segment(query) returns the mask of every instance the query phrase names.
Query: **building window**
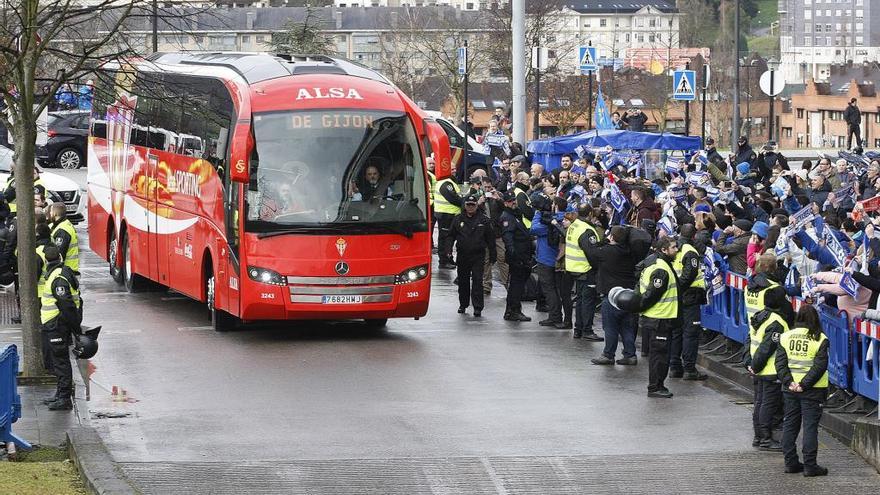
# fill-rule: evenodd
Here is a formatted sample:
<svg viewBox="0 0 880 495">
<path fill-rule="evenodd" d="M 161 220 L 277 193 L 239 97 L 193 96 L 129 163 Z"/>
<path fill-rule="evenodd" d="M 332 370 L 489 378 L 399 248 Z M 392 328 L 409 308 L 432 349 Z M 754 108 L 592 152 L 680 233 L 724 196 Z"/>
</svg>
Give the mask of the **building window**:
<svg viewBox="0 0 880 495">
<path fill-rule="evenodd" d="M 812 11 L 810 10 L 804 10 L 804 18 L 805 20 L 809 20 L 812 19 Z"/>
<path fill-rule="evenodd" d="M 835 12 L 835 17 L 839 18 L 842 14 L 842 13 L 840 9 L 836 9 Z"/>
<path fill-rule="evenodd" d="M 248 35 L 243 35 L 241 39 L 242 40 L 242 44 L 250 44 L 250 36 Z"/>
<path fill-rule="evenodd" d="M 797 112 L 797 118 L 800 119 L 804 118 L 804 110 L 799 108 L 796 112 Z"/>
<path fill-rule="evenodd" d="M 600 20 L 600 27 L 606 27 L 607 23 L 607 19 L 603 18 L 601 19 Z"/>
<path fill-rule="evenodd" d="M 657 27 L 657 23 L 656 19 L 652 19 L 654 18 L 650 19 L 649 20 L 649 27 Z"/>
<path fill-rule="evenodd" d="M 589 18 L 584 18 L 583 21 L 583 27 L 590 27 L 591 25 L 591 19 Z"/>
<path fill-rule="evenodd" d="M 807 33 L 811 33 L 812 31 L 812 23 L 808 22 L 804 24 L 804 32 Z"/>
<path fill-rule="evenodd" d="M 880 138 L 875 138 L 874 145 L 875 149 L 876 148 L 880 147 Z"/>
<path fill-rule="evenodd" d="M 783 128 L 785 137 L 790 138 L 792 137 L 792 128 L 788 127 L 784 127 L 786 128 Z"/>
<path fill-rule="evenodd" d="M 804 5 L 810 5 L 812 4 L 812 0 L 804 0 Z"/>
<path fill-rule="evenodd" d="M 648 36 L 648 41 L 652 43 L 655 42 L 655 35 L 654 33 L 650 33 Z"/>
<path fill-rule="evenodd" d="M 826 11 L 825 9 L 825 16 L 828 17 L 832 17 L 832 11 L 831 9 L 827 9 Z"/>
<path fill-rule="evenodd" d="M 265 41 L 265 37 L 261 35 L 257 35 L 256 38 L 256 42 L 259 43 L 264 43 Z"/>
<path fill-rule="evenodd" d="M 878 114 L 875 114 L 874 119 L 875 123 L 880 124 L 880 113 L 876 113 Z"/>
<path fill-rule="evenodd" d="M 625 36 L 625 41 L 626 43 L 630 43 L 631 39 L 631 37 L 630 33 L 626 33 Z"/>
<path fill-rule="evenodd" d="M 644 34 L 640 33 L 638 34 L 637 35 L 637 41 L 641 43 L 645 42 L 644 41 Z"/>
<path fill-rule="evenodd" d="M 864 44 L 864 40 L 863 36 L 856 36 L 856 45 L 861 46 Z"/>
<path fill-rule="evenodd" d="M 816 24 L 816 33 L 821 33 L 823 30 L 823 25 L 821 24 Z"/>
<path fill-rule="evenodd" d="M 857 33 L 859 33 L 863 32 L 863 24 L 862 22 L 858 22 L 856 23 L 856 27 L 855 29 Z"/>
<path fill-rule="evenodd" d="M 804 45 L 807 46 L 811 46 L 812 44 L 812 38 L 808 36 L 804 38 Z"/>
</svg>

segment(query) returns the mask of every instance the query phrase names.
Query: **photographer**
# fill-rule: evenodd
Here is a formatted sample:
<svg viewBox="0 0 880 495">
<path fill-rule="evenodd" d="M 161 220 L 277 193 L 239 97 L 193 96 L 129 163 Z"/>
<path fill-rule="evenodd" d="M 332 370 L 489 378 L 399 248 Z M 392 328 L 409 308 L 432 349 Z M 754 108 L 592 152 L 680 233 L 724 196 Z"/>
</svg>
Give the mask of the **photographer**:
<svg viewBox="0 0 880 495">
<path fill-rule="evenodd" d="M 557 290 L 555 272 L 556 261 L 559 254 L 559 245 L 563 235 L 560 231 L 563 219 L 562 214 L 554 211 L 555 207 L 551 199 L 540 193 L 532 198 L 532 207 L 536 209 L 529 233 L 537 238 L 536 247 L 536 264 L 535 269 L 537 273 L 541 290 L 545 298 L 548 312 L 548 318 L 540 322 L 540 326 L 552 326 L 560 328 L 565 328 L 562 318 L 561 302 Z"/>
<path fill-rule="evenodd" d="M 494 266 L 498 268 L 499 280 L 504 287 L 508 286 L 509 269 L 504 257 L 505 252 L 504 245 L 502 238 L 502 231 L 501 216 L 504 209 L 504 204 L 501 194 L 496 190 L 494 185 L 488 177 L 482 178 L 482 189 L 484 202 L 482 206 L 485 214 L 489 217 L 495 236 L 497 259 Z M 488 252 L 486 258 L 484 265 L 484 270 L 483 289 L 486 296 L 490 295 L 493 285 L 493 264 L 489 262 Z"/>
</svg>

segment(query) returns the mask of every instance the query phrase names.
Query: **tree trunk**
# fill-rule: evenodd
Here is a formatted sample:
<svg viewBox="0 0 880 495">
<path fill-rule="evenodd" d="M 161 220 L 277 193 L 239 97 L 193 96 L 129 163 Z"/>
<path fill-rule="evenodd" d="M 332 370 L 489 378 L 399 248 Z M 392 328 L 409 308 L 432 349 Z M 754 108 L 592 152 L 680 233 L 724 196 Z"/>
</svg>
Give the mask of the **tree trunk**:
<svg viewBox="0 0 880 495">
<path fill-rule="evenodd" d="M 23 77 L 19 89 L 19 107 L 13 127 L 13 132 L 15 143 L 15 183 L 17 214 L 16 218 L 18 259 L 19 287 L 23 338 L 23 348 L 22 371 L 25 376 L 39 376 L 45 374 L 42 363 L 42 343 L 39 316 L 40 305 L 37 293 L 37 268 L 35 248 L 34 168 L 35 158 L 36 123 L 34 113 L 34 76 L 36 69 L 33 44 L 29 44 L 27 52 L 22 54 L 21 60 Z"/>
</svg>

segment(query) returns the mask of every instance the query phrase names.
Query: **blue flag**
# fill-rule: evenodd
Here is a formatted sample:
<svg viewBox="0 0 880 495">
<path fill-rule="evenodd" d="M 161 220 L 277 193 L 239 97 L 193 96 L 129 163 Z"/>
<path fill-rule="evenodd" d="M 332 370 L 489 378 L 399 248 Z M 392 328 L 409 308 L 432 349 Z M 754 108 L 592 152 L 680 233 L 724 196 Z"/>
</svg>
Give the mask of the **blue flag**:
<svg viewBox="0 0 880 495">
<path fill-rule="evenodd" d="M 601 90 L 601 84 L 599 84 L 598 88 L 596 108 L 595 107 L 594 117 L 596 125 L 595 126 L 596 129 L 613 129 L 613 125 Z"/>
</svg>

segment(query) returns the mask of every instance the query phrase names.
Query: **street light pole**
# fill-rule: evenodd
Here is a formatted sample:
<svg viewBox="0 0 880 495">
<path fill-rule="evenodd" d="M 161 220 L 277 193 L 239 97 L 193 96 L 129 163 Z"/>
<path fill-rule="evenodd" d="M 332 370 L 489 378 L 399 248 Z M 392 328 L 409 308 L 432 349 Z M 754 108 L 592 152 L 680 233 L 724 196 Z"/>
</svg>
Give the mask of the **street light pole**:
<svg viewBox="0 0 880 495">
<path fill-rule="evenodd" d="M 685 104 L 685 117 L 684 115 L 685 123 L 685 136 L 689 136 L 690 120 L 690 101 L 686 99 Z M 685 70 L 690 70 L 690 62 L 688 61 L 685 65 Z"/>
<path fill-rule="evenodd" d="M 469 100 L 468 101 L 469 69 L 469 64 L 467 58 L 469 54 L 468 51 L 468 40 L 464 39 L 463 43 L 464 49 L 464 57 L 465 69 L 463 81 L 464 88 L 464 115 L 463 119 L 464 125 L 464 141 L 462 157 L 462 173 L 465 178 L 469 177 L 468 164 L 468 155 L 469 145 L 468 141 L 469 137 L 468 116 Z"/>
<path fill-rule="evenodd" d="M 539 130 L 540 108 L 540 86 L 541 48 L 539 44 L 539 39 L 536 35 L 534 39 L 535 51 L 535 77 L 536 87 L 535 112 L 533 122 L 534 127 L 533 132 L 533 139 L 537 140 L 540 135 Z"/>
<path fill-rule="evenodd" d="M 701 143 L 705 146 L 706 132 L 706 92 L 708 88 L 708 83 L 709 67 L 705 60 L 703 62 L 703 72 L 701 96 L 702 100 L 701 123 Z"/>
<path fill-rule="evenodd" d="M 152 47 L 153 53 L 158 52 L 158 40 L 157 36 L 158 30 L 158 0 L 152 0 Z"/>
<path fill-rule="evenodd" d="M 734 43 L 735 51 L 734 55 L 735 67 L 735 80 L 733 98 L 733 111 L 732 134 L 731 147 L 739 140 L 740 120 L 740 110 L 739 106 L 740 86 L 739 57 L 740 14 L 741 6 L 741 0 L 736 0 L 735 5 L 734 28 Z"/>
<path fill-rule="evenodd" d="M 587 129 L 591 129 L 593 126 L 592 120 L 593 110 L 593 72 L 588 70 L 588 116 L 587 114 L 588 121 L 588 125 Z M 592 46 L 592 42 L 588 40 L 588 46 Z"/>
</svg>

